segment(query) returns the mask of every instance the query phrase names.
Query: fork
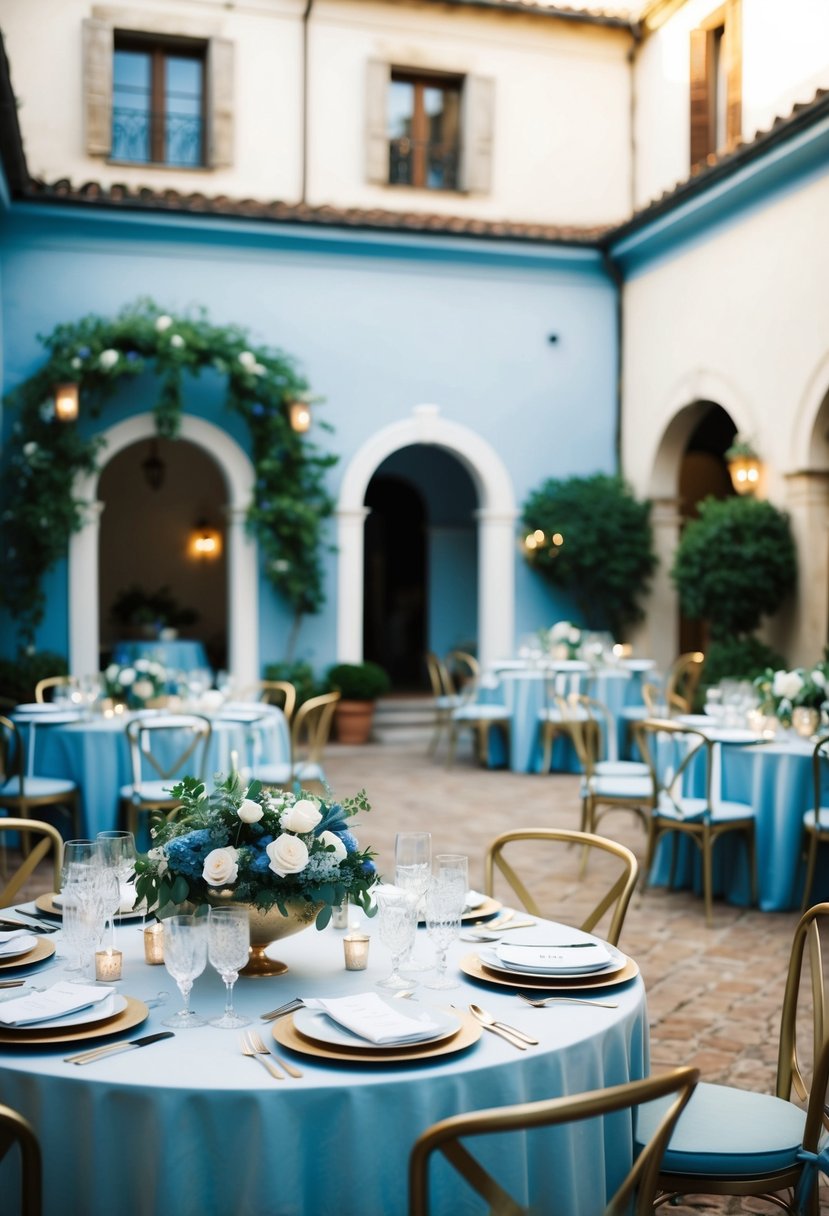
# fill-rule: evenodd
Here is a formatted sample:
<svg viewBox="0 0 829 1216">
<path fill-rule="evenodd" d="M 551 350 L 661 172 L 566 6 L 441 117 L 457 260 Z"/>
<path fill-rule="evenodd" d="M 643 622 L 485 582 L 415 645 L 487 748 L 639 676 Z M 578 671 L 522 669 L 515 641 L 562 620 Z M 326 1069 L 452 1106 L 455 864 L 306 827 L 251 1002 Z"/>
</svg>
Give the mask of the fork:
<svg viewBox="0 0 829 1216">
<path fill-rule="evenodd" d="M 582 1005 L 612 1009 L 618 1008 L 618 1004 L 563 996 L 555 996 L 537 999 L 528 997 L 520 992 L 516 994 L 519 998 L 535 1008 L 543 1008 L 552 1003 L 571 1003 Z"/>
<path fill-rule="evenodd" d="M 243 1033 L 241 1037 L 241 1047 L 243 1054 L 256 1060 L 275 1079 L 284 1081 L 285 1077 L 271 1060 L 269 1050 L 261 1043 L 261 1049 L 249 1040 L 248 1035 Z"/>
<path fill-rule="evenodd" d="M 267 1021 L 271 1021 L 294 1012 L 303 1007 L 304 1001 L 300 998 L 293 998 L 293 999 L 271 1011 L 260 1015 L 262 1020 Z"/>
<path fill-rule="evenodd" d="M 248 1031 L 248 1038 L 251 1044 L 258 1053 L 270 1057 L 271 1054 L 269 1049 L 264 1043 L 259 1034 L 254 1030 Z M 285 1072 L 290 1076 L 294 1078 L 302 1078 L 302 1072 L 294 1066 L 288 1063 L 280 1057 L 275 1056 L 273 1057 Z"/>
</svg>

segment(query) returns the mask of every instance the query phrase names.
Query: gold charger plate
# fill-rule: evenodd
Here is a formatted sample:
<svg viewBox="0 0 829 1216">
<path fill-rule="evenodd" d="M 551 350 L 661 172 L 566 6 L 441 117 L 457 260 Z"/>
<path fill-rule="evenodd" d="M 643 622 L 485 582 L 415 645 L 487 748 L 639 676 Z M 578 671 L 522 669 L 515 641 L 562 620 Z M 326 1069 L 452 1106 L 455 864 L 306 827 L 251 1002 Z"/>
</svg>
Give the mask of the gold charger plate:
<svg viewBox="0 0 829 1216">
<path fill-rule="evenodd" d="M 0 1044 L 5 1045 L 45 1046 L 55 1044 L 74 1043 L 114 1035 L 142 1024 L 149 1017 L 149 1010 L 146 1004 L 135 998 L 127 997 L 127 1007 L 111 1018 L 88 1026 L 64 1027 L 57 1031 L 46 1029 L 29 1030 L 19 1029 L 13 1032 L 0 1028 Z"/>
<path fill-rule="evenodd" d="M 456 1053 L 469 1047 L 481 1038 L 483 1027 L 470 1015 L 456 1009 L 454 1012 L 461 1022 L 461 1028 L 448 1039 L 421 1044 L 409 1044 L 401 1047 L 355 1048 L 327 1044 L 306 1038 L 295 1028 L 292 1015 L 276 1021 L 272 1028 L 272 1036 L 280 1045 L 303 1055 L 317 1057 L 321 1059 L 361 1064 L 389 1063 L 393 1064 L 409 1062 L 426 1061 L 445 1055 Z"/>
<path fill-rule="evenodd" d="M 525 989 L 581 991 L 607 988 L 620 985 L 629 981 L 639 975 L 639 968 L 635 961 L 627 956 L 625 966 L 620 970 L 603 977 L 593 974 L 582 976 L 570 976 L 540 977 L 532 975 L 509 977 L 498 971 L 488 969 L 476 954 L 468 954 L 460 961 L 460 969 L 466 976 L 492 984 L 513 989 Z"/>
<path fill-rule="evenodd" d="M 503 909 L 503 903 L 491 897 L 487 897 L 482 904 L 475 908 L 463 912 L 461 919 L 464 923 L 481 920 L 491 917 Z M 422 925 L 426 922 L 422 919 L 418 922 Z"/>
<path fill-rule="evenodd" d="M 39 938 L 35 946 L 25 954 L 17 956 L 5 962 L 0 962 L 0 971 L 20 969 L 41 962 L 53 955 L 56 949 L 54 941 Z"/>
<path fill-rule="evenodd" d="M 51 917 L 62 919 L 62 908 L 54 902 L 55 892 L 39 895 L 34 901 L 37 908 Z M 146 914 L 146 909 L 134 909 L 119 913 L 116 920 L 125 921 L 144 918 Z"/>
</svg>

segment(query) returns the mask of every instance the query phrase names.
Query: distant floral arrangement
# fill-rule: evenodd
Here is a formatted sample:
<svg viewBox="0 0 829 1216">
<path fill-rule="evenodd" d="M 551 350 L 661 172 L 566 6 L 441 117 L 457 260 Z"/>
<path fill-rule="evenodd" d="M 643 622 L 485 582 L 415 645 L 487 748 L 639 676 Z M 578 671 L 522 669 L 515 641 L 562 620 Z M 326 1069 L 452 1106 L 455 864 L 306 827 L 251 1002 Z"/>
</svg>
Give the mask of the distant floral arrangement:
<svg viewBox="0 0 829 1216">
<path fill-rule="evenodd" d="M 800 707 L 818 709 L 829 699 L 829 664 L 821 663 L 811 668 L 798 668 L 788 671 L 767 669 L 754 680 L 754 686 L 758 693 L 763 711 L 776 717 L 786 725 L 790 725 L 794 708 Z"/>
<path fill-rule="evenodd" d="M 556 623 L 547 630 L 542 630 L 542 640 L 546 650 L 553 658 L 564 659 L 577 657 L 582 640 L 582 630 L 568 620 L 563 620 Z"/>
<path fill-rule="evenodd" d="M 103 673 L 105 695 L 115 700 L 125 701 L 132 705 L 141 705 L 160 696 L 166 692 L 168 677 L 167 669 L 157 661 L 146 659 L 138 659 L 126 665 L 110 664 Z"/>
<path fill-rule="evenodd" d="M 136 900 L 146 899 L 150 910 L 162 911 L 168 904 L 205 904 L 212 893 L 229 890 L 237 901 L 252 904 L 264 912 L 275 906 L 286 915 L 286 901 L 304 900 L 311 905 L 323 904 L 315 919 L 319 929 L 330 921 L 331 909 L 346 899 L 373 915 L 369 892 L 378 879 L 371 849 L 361 849 L 348 823 L 358 812 L 371 810 L 364 791 L 341 802 L 325 801 L 310 794 L 264 788 L 258 781 L 248 785 L 234 772 L 208 793 L 204 784 L 189 776 L 170 791 L 183 805 L 176 817 L 152 829 L 153 847 L 136 862 Z"/>
</svg>

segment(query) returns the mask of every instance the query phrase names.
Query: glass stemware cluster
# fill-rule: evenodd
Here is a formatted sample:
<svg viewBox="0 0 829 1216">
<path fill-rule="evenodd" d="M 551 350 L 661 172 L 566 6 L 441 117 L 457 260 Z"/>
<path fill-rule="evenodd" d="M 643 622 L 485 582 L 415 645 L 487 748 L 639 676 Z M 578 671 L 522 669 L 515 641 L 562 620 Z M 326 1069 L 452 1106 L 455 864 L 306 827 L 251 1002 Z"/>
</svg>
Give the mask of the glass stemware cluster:
<svg viewBox="0 0 829 1216">
<path fill-rule="evenodd" d="M 135 856 L 135 842 L 130 832 L 101 832 L 96 840 L 86 839 L 69 840 L 64 844 L 61 875 L 62 938 L 71 955 L 68 970 L 77 972 L 73 982 L 88 982 L 95 979 L 94 966 L 95 952 L 107 934 L 110 950 L 114 945 L 114 926 L 124 898 L 124 890 L 133 871 Z"/>
<path fill-rule="evenodd" d="M 190 996 L 194 982 L 204 971 L 208 960 L 224 981 L 226 989 L 225 1009 L 221 1015 L 209 1020 L 210 1025 L 230 1029 L 248 1025 L 250 1020 L 233 1009 L 233 989 L 240 970 L 249 959 L 250 931 L 248 910 L 241 907 L 210 908 L 207 915 L 179 914 L 164 918 L 164 962 L 167 970 L 176 982 L 185 1006 L 162 1023 L 181 1030 L 206 1025 L 206 1020 L 190 1008 Z"/>
<path fill-rule="evenodd" d="M 426 987 L 434 989 L 446 989 L 456 987 L 459 981 L 447 974 L 447 950 L 460 933 L 461 924 L 468 888 L 468 860 L 466 856 L 451 854 L 438 854 L 435 859 L 432 877 L 426 896 L 426 929 L 436 951 L 435 976 L 424 981 Z"/>
</svg>

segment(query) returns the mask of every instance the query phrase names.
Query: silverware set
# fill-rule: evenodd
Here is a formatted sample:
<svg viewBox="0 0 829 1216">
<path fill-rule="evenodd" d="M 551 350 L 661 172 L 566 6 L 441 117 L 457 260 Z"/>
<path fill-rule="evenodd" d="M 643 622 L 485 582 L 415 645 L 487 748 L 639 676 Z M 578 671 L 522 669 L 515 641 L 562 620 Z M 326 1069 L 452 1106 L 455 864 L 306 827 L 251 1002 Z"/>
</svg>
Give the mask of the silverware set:
<svg viewBox="0 0 829 1216">
<path fill-rule="evenodd" d="M 276 1080 L 286 1080 L 286 1075 L 297 1079 L 303 1077 L 301 1071 L 280 1057 L 273 1056 L 257 1031 L 253 1030 L 242 1033 L 241 1038 L 241 1050 L 244 1055 L 255 1060 L 262 1065 L 272 1078 Z"/>
<path fill-rule="evenodd" d="M 534 1008 L 543 1008 L 556 1003 L 567 1003 L 602 1008 L 614 1009 L 618 1008 L 618 1003 L 605 1002 L 566 996 L 552 996 L 544 998 L 532 998 L 521 993 L 517 993 L 518 998 Z"/>
<path fill-rule="evenodd" d="M 526 1050 L 528 1045 L 538 1045 L 539 1041 L 517 1028 L 497 1020 L 489 1013 L 476 1004 L 472 1003 L 468 1007 L 471 1014 L 486 1029 L 502 1038 L 520 1050 Z"/>
<path fill-rule="evenodd" d="M 302 998 L 293 998 L 293 999 L 278 1007 L 266 1013 L 260 1015 L 263 1021 L 272 1021 L 294 1012 L 303 1007 L 304 1003 Z"/>
</svg>

